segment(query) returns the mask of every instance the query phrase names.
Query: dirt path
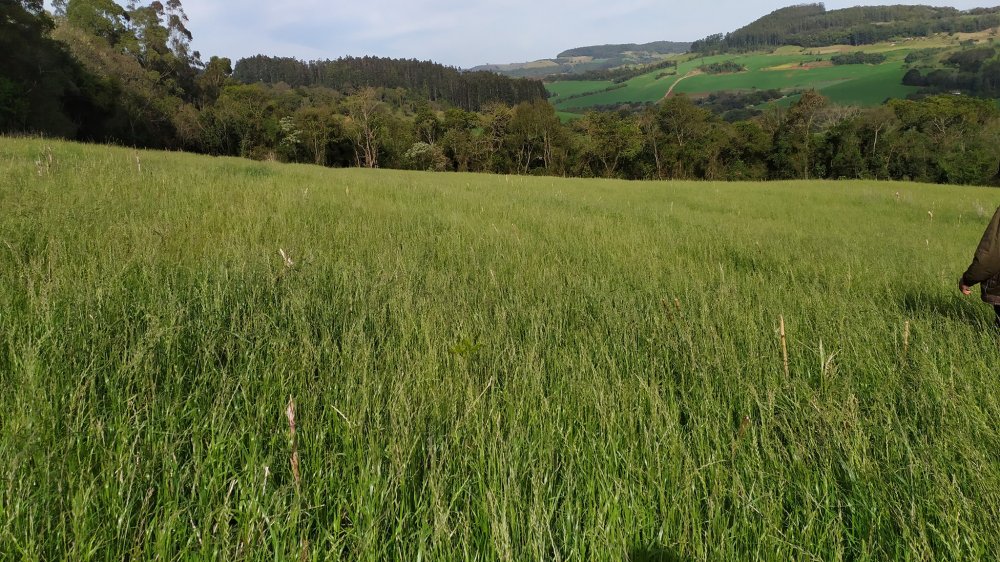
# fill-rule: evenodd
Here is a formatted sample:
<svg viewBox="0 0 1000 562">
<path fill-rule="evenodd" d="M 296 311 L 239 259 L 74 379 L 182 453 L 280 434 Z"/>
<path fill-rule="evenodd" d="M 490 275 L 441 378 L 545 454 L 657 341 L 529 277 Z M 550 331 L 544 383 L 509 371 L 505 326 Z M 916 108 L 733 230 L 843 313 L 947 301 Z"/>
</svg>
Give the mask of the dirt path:
<svg viewBox="0 0 1000 562">
<path fill-rule="evenodd" d="M 688 78 L 696 76 L 703 74 L 703 72 L 699 70 L 692 70 L 686 74 L 675 81 L 670 87 L 666 93 L 661 100 L 662 101 L 670 97 L 675 87 L 682 81 Z"/>
</svg>

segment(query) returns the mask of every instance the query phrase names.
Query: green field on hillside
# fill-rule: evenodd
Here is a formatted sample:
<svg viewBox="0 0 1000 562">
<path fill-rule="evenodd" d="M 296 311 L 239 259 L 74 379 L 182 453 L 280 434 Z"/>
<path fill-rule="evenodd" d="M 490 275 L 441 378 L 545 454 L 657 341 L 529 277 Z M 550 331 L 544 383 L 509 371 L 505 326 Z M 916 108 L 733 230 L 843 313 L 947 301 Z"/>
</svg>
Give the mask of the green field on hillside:
<svg viewBox="0 0 1000 562">
<path fill-rule="evenodd" d="M 853 47 L 842 46 L 808 49 L 784 47 L 771 53 L 729 54 L 704 57 L 687 56 L 682 59 L 675 76 L 660 76 L 664 70 L 653 71 L 625 82 L 625 87 L 604 91 L 612 82 L 550 82 L 545 85 L 552 96 L 551 100 L 558 110 L 579 112 L 595 106 L 607 106 L 625 103 L 655 102 L 663 98 L 673 85 L 673 92 L 697 96 L 720 91 L 746 91 L 756 89 L 778 89 L 790 92 L 807 89 L 816 89 L 836 103 L 847 105 L 873 106 L 880 104 L 887 98 L 902 98 L 918 89 L 901 83 L 907 69 L 904 64 L 905 55 L 914 50 L 941 47 L 956 47 L 962 39 L 986 40 L 979 35 L 939 37 L 910 41 Z M 833 55 L 858 51 L 886 54 L 887 60 L 880 64 L 832 65 L 829 60 Z M 732 74 L 698 74 L 699 67 L 716 62 L 732 61 L 746 67 L 746 71 Z M 585 96 L 579 95 L 588 92 L 593 94 Z"/>
<path fill-rule="evenodd" d="M 563 98 L 594 92 L 601 91 L 614 85 L 611 81 L 591 81 L 577 80 L 569 81 L 567 80 L 553 83 L 546 86 L 552 92 Z"/>
<path fill-rule="evenodd" d="M 1000 551 L 1000 391 L 996 378 L 1000 354 L 989 308 L 954 287 L 1000 197 L 996 189 L 871 182 L 693 183 L 639 182 L 323 168 L 20 139 L 0 139 L 0 548 L 5 560 L 245 559 L 250 560 L 989 560 Z M 784 319 L 787 368 L 778 331 Z"/>
</svg>

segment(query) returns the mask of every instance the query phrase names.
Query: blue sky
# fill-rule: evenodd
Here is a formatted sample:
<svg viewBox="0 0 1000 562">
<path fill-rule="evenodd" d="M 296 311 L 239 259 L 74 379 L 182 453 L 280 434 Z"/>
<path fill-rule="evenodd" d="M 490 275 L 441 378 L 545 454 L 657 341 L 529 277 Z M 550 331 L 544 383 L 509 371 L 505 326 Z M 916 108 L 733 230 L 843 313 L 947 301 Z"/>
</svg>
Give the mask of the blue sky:
<svg viewBox="0 0 1000 562">
<path fill-rule="evenodd" d="M 637 43 L 661 40 L 691 41 L 713 33 L 730 31 L 776 9 L 801 2 L 774 3 L 750 0 L 725 0 L 709 2 L 666 0 L 492 0 L 483 2 L 450 0 L 373 0 L 351 1 L 306 0 L 182 0 L 195 39 L 193 44 L 206 61 L 210 55 L 228 56 L 234 60 L 257 53 L 311 59 L 370 55 L 425 59 L 465 68 L 486 63 L 521 62 L 554 56 L 563 50 L 579 46 L 610 43 Z M 948 5 L 964 9 L 990 4 L 973 2 L 908 2 L 899 0 L 885 3 Z M 864 3 L 859 1 L 825 2 L 829 10 Z"/>
</svg>

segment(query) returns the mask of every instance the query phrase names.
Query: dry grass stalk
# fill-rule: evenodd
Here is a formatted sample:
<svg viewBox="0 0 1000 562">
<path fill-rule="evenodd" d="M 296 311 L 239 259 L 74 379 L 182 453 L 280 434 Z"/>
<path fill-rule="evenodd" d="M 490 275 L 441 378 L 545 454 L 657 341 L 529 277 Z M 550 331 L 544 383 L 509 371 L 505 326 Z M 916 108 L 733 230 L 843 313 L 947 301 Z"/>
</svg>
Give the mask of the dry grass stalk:
<svg viewBox="0 0 1000 562">
<path fill-rule="evenodd" d="M 674 317 L 667 300 L 665 299 L 661 299 L 661 305 L 663 309 L 664 313 L 666 317 L 669 321 L 673 321 Z"/>
<path fill-rule="evenodd" d="M 294 399 L 290 394 L 290 399 L 285 411 L 290 430 L 290 442 L 292 451 L 290 461 L 293 476 L 297 487 L 299 487 L 301 482 L 299 467 L 299 457 L 297 447 L 295 412 L 295 404 Z"/>
<path fill-rule="evenodd" d="M 910 322 L 907 320 L 904 325 L 903 344 L 903 351 L 904 359 L 908 354 L 909 343 L 910 335 Z"/>
<path fill-rule="evenodd" d="M 744 415 L 741 420 L 737 433 L 731 443 L 731 454 L 735 454 L 736 449 L 752 423 L 749 415 Z"/>
<path fill-rule="evenodd" d="M 787 347 L 785 325 L 783 315 L 779 316 L 780 322 L 780 326 L 779 330 L 783 359 L 784 370 L 786 378 L 789 377 L 789 361 Z"/>
<path fill-rule="evenodd" d="M 744 415 L 741 422 L 738 432 L 738 438 L 743 436 L 749 427 L 751 422 L 749 415 Z"/>
<path fill-rule="evenodd" d="M 39 157 L 35 161 L 36 168 L 38 176 L 41 177 L 50 173 L 54 163 L 54 159 L 51 147 L 47 146 Z"/>
<path fill-rule="evenodd" d="M 302 562 L 306 562 L 309 558 L 309 544 L 310 546 L 309 540 L 304 538 L 300 543 L 300 553 L 299 560 Z"/>
<path fill-rule="evenodd" d="M 293 261 L 283 249 L 284 248 L 279 248 L 279 253 L 281 257 L 286 268 L 291 269 L 294 265 Z"/>
</svg>

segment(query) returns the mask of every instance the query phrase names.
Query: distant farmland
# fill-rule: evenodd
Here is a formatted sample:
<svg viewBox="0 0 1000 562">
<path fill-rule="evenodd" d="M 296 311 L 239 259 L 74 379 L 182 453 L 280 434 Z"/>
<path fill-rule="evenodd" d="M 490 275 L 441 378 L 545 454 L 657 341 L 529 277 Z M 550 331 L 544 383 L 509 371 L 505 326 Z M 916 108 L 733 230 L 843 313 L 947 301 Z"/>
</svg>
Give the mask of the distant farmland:
<svg viewBox="0 0 1000 562">
<path fill-rule="evenodd" d="M 729 54 L 706 57 L 679 56 L 676 75 L 665 75 L 664 70 L 657 70 L 616 85 L 611 82 L 593 81 L 587 82 L 559 81 L 547 83 L 550 99 L 560 112 L 578 112 L 591 107 L 659 101 L 673 87 L 673 93 L 697 96 L 720 91 L 741 91 L 778 89 L 789 93 L 814 88 L 837 104 L 867 106 L 879 105 L 887 98 L 904 97 L 918 88 L 902 85 L 902 78 L 906 71 L 903 58 L 913 50 L 955 43 L 957 39 L 934 38 L 925 40 L 857 47 L 833 46 L 825 48 L 805 49 L 785 47 L 768 54 Z M 858 51 L 886 54 L 886 60 L 880 64 L 853 64 L 836 66 L 831 63 L 831 57 L 840 53 Z M 700 66 L 729 62 L 746 67 L 746 71 L 726 74 L 698 73 Z"/>
</svg>

